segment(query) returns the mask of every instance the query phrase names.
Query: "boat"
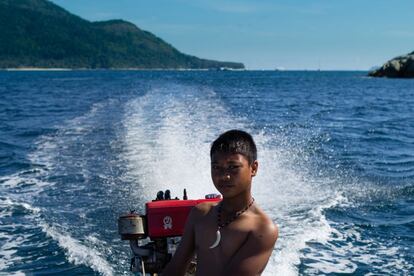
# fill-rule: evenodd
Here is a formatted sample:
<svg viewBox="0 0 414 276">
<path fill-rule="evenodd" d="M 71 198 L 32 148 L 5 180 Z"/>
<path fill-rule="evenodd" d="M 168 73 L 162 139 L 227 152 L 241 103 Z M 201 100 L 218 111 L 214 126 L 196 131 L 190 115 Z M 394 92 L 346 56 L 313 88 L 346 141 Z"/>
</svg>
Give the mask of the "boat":
<svg viewBox="0 0 414 276">
<path fill-rule="evenodd" d="M 134 211 L 121 215 L 118 219 L 118 230 L 122 240 L 128 240 L 130 245 L 132 258 L 130 264 L 130 270 L 133 272 L 140 272 L 143 276 L 147 273 L 154 275 L 161 273 L 173 256 L 178 246 L 184 231 L 185 224 L 188 216 L 192 208 L 196 205 L 203 202 L 217 202 L 221 200 L 221 196 L 216 194 L 211 194 L 207 195 L 202 199 L 187 199 L 187 194 L 184 188 L 183 199 L 171 199 L 169 189 L 164 192 L 159 191 L 155 200 L 145 203 L 145 214 L 139 214 Z M 187 275 L 194 275 L 196 270 L 196 259 L 193 259 L 187 271 Z"/>
</svg>

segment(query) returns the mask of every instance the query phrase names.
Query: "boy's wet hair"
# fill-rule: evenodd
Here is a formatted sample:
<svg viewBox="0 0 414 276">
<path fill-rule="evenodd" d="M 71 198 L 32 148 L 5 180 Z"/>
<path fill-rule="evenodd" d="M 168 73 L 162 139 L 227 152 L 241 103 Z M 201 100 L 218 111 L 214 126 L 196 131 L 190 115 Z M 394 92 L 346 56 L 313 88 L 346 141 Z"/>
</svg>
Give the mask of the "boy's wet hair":
<svg viewBox="0 0 414 276">
<path fill-rule="evenodd" d="M 218 152 L 223 153 L 240 154 L 244 155 L 247 159 L 250 165 L 257 159 L 257 150 L 256 145 L 251 135 L 245 131 L 239 130 L 229 130 L 218 137 L 212 144 L 210 152 L 210 157 L 212 157 L 214 153 Z"/>
</svg>

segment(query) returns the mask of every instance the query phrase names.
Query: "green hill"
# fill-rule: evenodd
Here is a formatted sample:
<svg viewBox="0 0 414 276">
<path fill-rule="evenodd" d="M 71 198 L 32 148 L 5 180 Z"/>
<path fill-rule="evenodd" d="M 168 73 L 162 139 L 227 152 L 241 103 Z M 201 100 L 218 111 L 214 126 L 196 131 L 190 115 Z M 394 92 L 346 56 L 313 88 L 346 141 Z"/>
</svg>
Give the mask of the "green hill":
<svg viewBox="0 0 414 276">
<path fill-rule="evenodd" d="M 131 23 L 121 20 L 114 20 L 99 22 L 90 22 L 70 13 L 58 6 L 46 0 L 0 0 L 0 68 L 38 67 L 47 68 L 191 68 L 244 68 L 243 63 L 223 62 L 202 59 L 182 53 L 169 44 L 149 32 L 140 29 Z"/>
</svg>

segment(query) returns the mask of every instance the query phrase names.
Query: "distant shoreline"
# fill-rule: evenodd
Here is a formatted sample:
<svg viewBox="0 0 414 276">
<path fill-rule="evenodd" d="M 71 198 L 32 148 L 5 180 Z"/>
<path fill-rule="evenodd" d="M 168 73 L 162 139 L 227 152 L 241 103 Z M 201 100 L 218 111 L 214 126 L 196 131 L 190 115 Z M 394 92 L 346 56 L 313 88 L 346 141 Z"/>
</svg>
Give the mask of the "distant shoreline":
<svg viewBox="0 0 414 276">
<path fill-rule="evenodd" d="M 146 70 L 163 71 L 205 71 L 214 70 L 212 69 L 193 69 L 171 68 L 52 68 L 30 67 L 22 67 L 20 68 L 1 68 L 0 70 L 3 71 L 108 71 L 118 70 L 131 71 L 142 71 Z"/>
<path fill-rule="evenodd" d="M 206 69 L 188 68 L 94 68 L 96 69 L 88 68 L 52 68 L 30 67 L 23 67 L 19 68 L 0 68 L 0 71 L 11 71 L 9 72 L 18 71 L 234 71 L 238 72 L 249 71 L 255 71 L 278 72 L 367 72 L 370 70 L 362 70 L 340 69 L 328 69 L 324 70 L 312 69 L 286 69 L 282 70 L 268 69 L 239 69 L 217 68 Z"/>
<path fill-rule="evenodd" d="M 0 71 L 113 71 L 117 70 L 122 71 L 246 71 L 246 69 L 219 68 L 52 68 L 30 67 L 20 67 L 18 68 L 0 68 Z"/>
<path fill-rule="evenodd" d="M 3 71 L 71 71 L 74 69 L 66 68 L 45 68 L 27 67 L 23 67 L 21 68 L 1 68 L 0 70 Z"/>
</svg>

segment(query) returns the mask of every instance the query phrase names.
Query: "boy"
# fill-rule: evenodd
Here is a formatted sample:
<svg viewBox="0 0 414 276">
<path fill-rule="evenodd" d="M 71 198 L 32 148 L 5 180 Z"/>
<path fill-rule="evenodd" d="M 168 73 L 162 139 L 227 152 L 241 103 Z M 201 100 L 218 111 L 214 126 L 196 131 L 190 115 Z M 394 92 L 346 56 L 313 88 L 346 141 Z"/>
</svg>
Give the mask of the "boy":
<svg viewBox="0 0 414 276">
<path fill-rule="evenodd" d="M 211 174 L 214 185 L 222 195 L 223 199 L 220 203 L 203 203 L 194 207 L 189 215 L 181 242 L 173 258 L 161 275 L 184 275 L 188 265 L 193 256 L 197 254 L 197 275 L 247 275 L 261 275 L 270 257 L 278 236 L 278 228 L 258 206 L 251 194 L 251 188 L 252 178 L 256 175 L 258 167 L 256 146 L 250 134 L 239 130 L 230 130 L 219 136 L 213 143 L 210 151 L 211 163 Z"/>
</svg>

